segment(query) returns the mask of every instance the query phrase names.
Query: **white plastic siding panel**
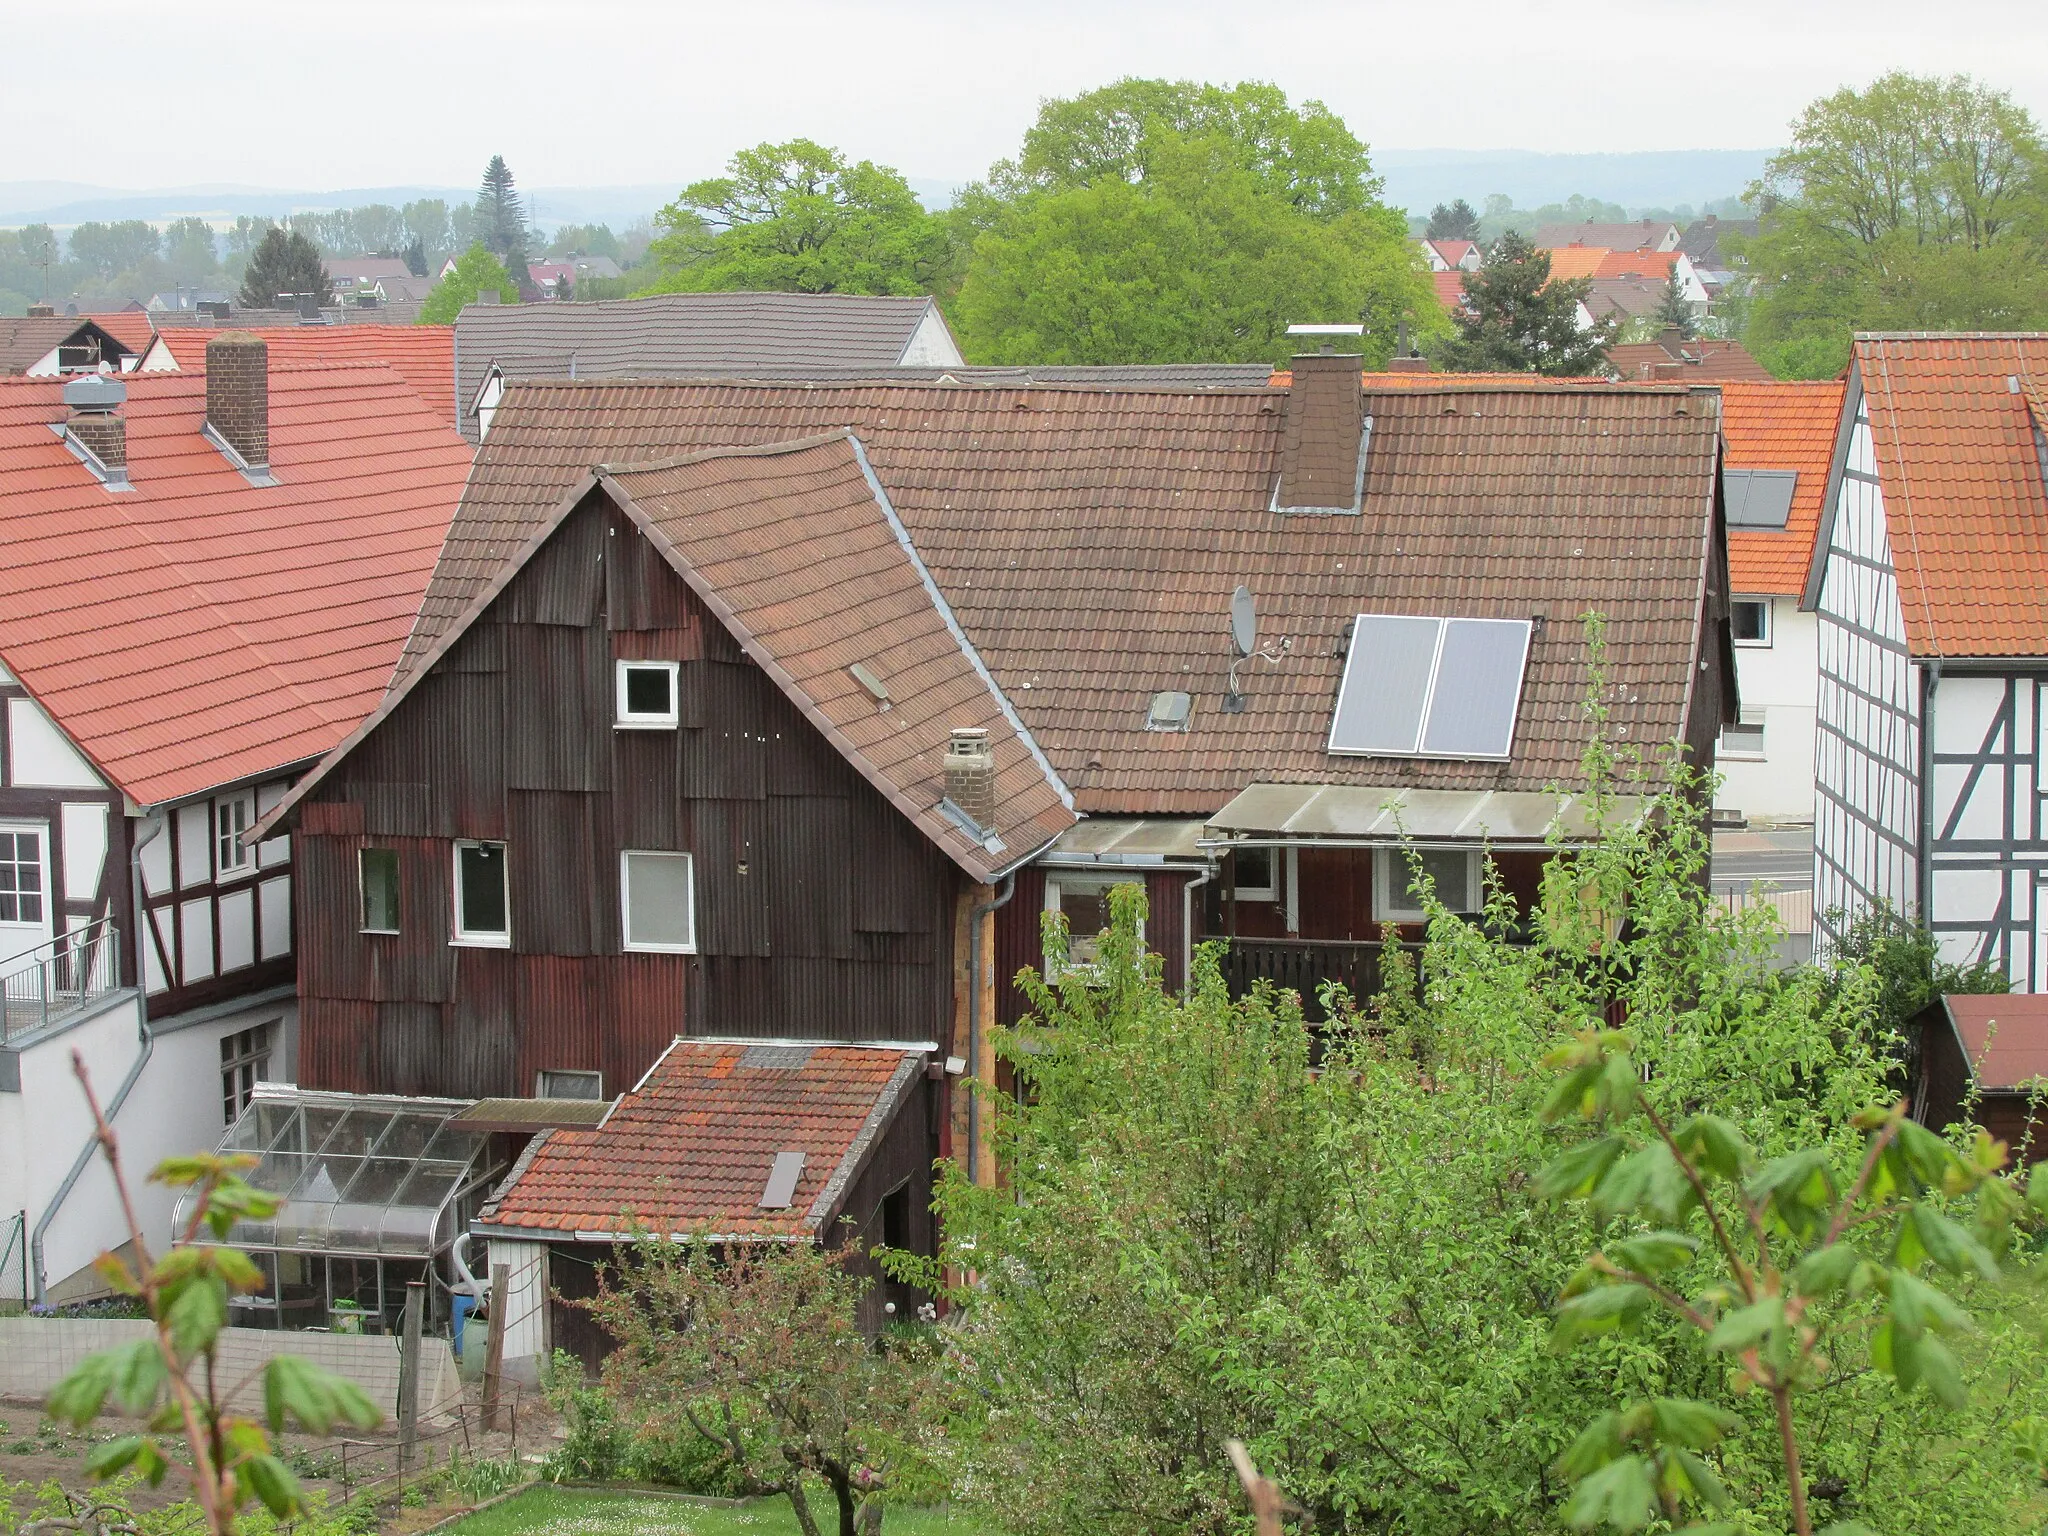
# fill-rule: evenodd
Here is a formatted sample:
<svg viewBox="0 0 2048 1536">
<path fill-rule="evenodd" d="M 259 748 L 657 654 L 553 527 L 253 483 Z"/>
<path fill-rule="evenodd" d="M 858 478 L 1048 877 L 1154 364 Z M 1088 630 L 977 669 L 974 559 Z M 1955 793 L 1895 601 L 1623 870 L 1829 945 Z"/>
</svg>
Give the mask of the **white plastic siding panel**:
<svg viewBox="0 0 2048 1536">
<path fill-rule="evenodd" d="M 160 958 L 158 944 L 150 942 L 146 934 L 142 946 L 145 988 L 151 995 L 168 989 L 169 981 Z M 165 952 L 174 955 L 175 949 L 169 938 L 169 909 L 156 909 L 151 914 L 157 935 L 164 940 L 163 947 Z"/>
<path fill-rule="evenodd" d="M 264 880 L 259 889 L 260 901 L 261 959 L 273 959 L 290 953 L 292 946 L 291 885 L 289 876 Z"/>
<path fill-rule="evenodd" d="M 171 889 L 171 847 L 174 830 L 160 821 L 139 823 L 134 834 L 140 845 L 139 856 L 145 894 L 151 896 L 167 894 Z"/>
<path fill-rule="evenodd" d="M 8 701 L 9 783 L 17 787 L 104 788 L 104 781 L 37 704 L 29 698 L 15 698 Z"/>
<path fill-rule="evenodd" d="M 175 907 L 167 906 L 150 910 L 162 952 L 174 968 L 178 963 L 179 947 Z M 176 978 L 170 977 L 161 977 L 161 985 L 153 985 L 152 990 L 164 990 Z M 156 955 L 153 948 L 150 952 L 150 962 L 153 967 L 157 966 Z"/>
<path fill-rule="evenodd" d="M 224 974 L 253 965 L 256 958 L 256 914 L 255 893 L 246 886 L 218 898 L 219 931 L 219 971 Z"/>
<path fill-rule="evenodd" d="M 546 1356 L 546 1329 L 547 1281 L 544 1244 L 514 1241 L 491 1237 L 487 1247 L 487 1275 L 501 1263 L 508 1268 L 507 1296 L 501 1300 L 505 1305 L 503 1355 L 506 1362 Z"/>
<path fill-rule="evenodd" d="M 183 902 L 179 908 L 180 945 L 182 982 L 186 984 L 210 977 L 215 973 L 215 962 L 213 936 L 213 903 L 208 897 Z"/>
<path fill-rule="evenodd" d="M 175 813 L 179 883 L 184 888 L 210 883 L 212 878 L 212 860 L 210 806 L 208 802 L 202 801 L 178 807 Z"/>
<path fill-rule="evenodd" d="M 74 903 L 91 902 L 97 895 L 104 870 L 108 844 L 108 808 L 103 804 L 67 804 L 61 808 L 65 900 Z"/>
</svg>

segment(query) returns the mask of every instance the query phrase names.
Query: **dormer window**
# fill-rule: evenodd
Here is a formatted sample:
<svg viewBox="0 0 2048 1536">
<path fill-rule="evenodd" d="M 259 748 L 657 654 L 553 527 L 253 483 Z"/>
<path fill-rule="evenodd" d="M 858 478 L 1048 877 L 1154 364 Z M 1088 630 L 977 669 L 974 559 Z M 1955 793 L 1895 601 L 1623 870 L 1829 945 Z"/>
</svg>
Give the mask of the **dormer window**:
<svg viewBox="0 0 2048 1536">
<path fill-rule="evenodd" d="M 618 661 L 616 675 L 616 726 L 621 729 L 676 729 L 679 723 L 678 690 L 679 663 L 658 661 Z"/>
</svg>

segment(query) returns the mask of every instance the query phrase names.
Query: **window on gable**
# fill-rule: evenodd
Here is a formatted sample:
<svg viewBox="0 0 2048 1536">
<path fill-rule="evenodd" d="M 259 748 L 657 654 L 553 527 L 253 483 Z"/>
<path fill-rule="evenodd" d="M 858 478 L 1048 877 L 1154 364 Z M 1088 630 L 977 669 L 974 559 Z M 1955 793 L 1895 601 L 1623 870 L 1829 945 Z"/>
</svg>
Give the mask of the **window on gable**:
<svg viewBox="0 0 2048 1536">
<path fill-rule="evenodd" d="M 457 842 L 455 849 L 454 879 L 455 891 L 455 943 L 491 947 L 510 947 L 506 849 L 503 843 Z"/>
<path fill-rule="evenodd" d="M 688 853 L 657 851 L 623 851 L 621 857 L 622 930 L 625 950 L 694 953 L 693 860 Z"/>
<path fill-rule="evenodd" d="M 218 797 L 215 802 L 214 831 L 215 853 L 215 880 L 221 880 L 248 873 L 255 865 L 255 851 L 242 843 L 241 838 L 255 823 L 255 795 L 252 789 Z"/>
<path fill-rule="evenodd" d="M 1772 645 L 1771 621 L 1772 607 L 1770 598 L 1736 598 L 1731 601 L 1731 625 L 1734 642 L 1738 645 L 1766 648 Z"/>
<path fill-rule="evenodd" d="M 1461 760 L 1506 760 L 1510 755 L 1532 630 L 1531 621 L 1360 614 L 1356 617 L 1326 749 L 1333 754 L 1428 757 Z"/>
<path fill-rule="evenodd" d="M 617 667 L 616 694 L 616 725 L 628 729 L 675 729 L 679 723 L 677 663 L 657 661 L 618 661 Z"/>
<path fill-rule="evenodd" d="M 1475 849 L 1424 849 L 1412 851 L 1421 873 L 1433 884 L 1437 900 L 1453 913 L 1477 912 L 1483 899 L 1479 852 Z M 1416 863 L 1411 863 L 1411 851 L 1404 848 L 1382 848 L 1375 852 L 1375 916 L 1383 920 L 1415 922 L 1425 921 Z"/>
<path fill-rule="evenodd" d="M 360 880 L 362 900 L 362 932 L 395 934 L 400 932 L 398 852 L 393 848 L 363 848 L 360 853 Z"/>
</svg>

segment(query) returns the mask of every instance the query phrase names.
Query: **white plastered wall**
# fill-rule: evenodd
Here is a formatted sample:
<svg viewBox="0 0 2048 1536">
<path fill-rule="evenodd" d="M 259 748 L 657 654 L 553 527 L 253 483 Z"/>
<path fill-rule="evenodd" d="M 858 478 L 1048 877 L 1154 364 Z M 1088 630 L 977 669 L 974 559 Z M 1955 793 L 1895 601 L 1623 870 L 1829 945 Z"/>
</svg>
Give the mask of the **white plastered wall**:
<svg viewBox="0 0 2048 1536">
<path fill-rule="evenodd" d="M 1814 820 L 1816 691 L 1818 682 L 1816 614 L 1800 611 L 1796 598 L 1782 595 L 1771 598 L 1771 646 L 1736 646 L 1735 656 L 1740 705 L 1744 722 L 1762 721 L 1765 754 L 1759 759 L 1717 754 L 1717 767 L 1724 779 L 1715 801 L 1717 808 L 1738 809 L 1752 822 L 1809 824 Z"/>
<path fill-rule="evenodd" d="M 956 367 L 964 365 L 964 359 L 935 304 L 926 314 L 908 343 L 900 360 L 900 366 Z"/>
</svg>

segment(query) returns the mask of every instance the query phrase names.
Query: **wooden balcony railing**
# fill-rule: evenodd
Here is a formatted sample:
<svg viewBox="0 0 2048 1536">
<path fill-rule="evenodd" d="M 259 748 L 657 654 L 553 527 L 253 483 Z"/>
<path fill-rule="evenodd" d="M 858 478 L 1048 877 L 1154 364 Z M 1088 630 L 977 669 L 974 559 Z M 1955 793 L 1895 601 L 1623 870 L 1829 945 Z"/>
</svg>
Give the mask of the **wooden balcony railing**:
<svg viewBox="0 0 2048 1536">
<path fill-rule="evenodd" d="M 1318 996 L 1325 981 L 1340 981 L 1360 1005 L 1380 992 L 1382 942 L 1249 938 L 1230 939 L 1221 967 L 1232 997 L 1247 995 L 1260 978 L 1300 993 L 1305 1017 L 1312 1023 L 1324 1023 L 1327 1016 Z M 1421 946 L 1400 946 L 1416 953 Z"/>
</svg>

